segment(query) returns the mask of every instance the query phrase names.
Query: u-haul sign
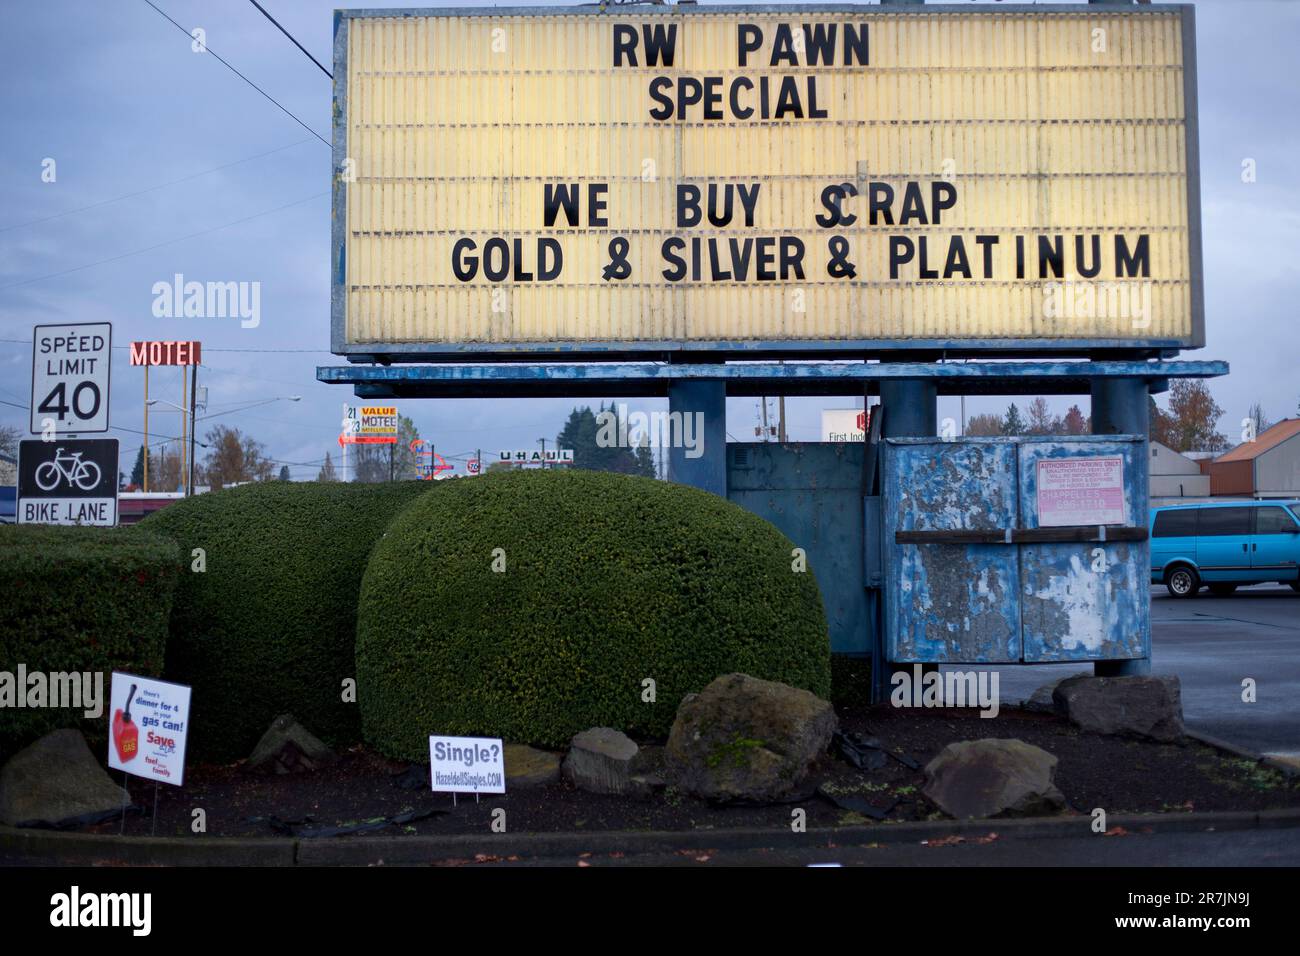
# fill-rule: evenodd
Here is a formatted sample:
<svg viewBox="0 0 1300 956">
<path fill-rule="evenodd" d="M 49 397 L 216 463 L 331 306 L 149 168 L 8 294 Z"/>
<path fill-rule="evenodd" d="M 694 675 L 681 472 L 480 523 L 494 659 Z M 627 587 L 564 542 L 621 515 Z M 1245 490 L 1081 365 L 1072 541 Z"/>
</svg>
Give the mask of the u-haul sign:
<svg viewBox="0 0 1300 956">
<path fill-rule="evenodd" d="M 333 349 L 340 353 L 605 355 L 701 350 L 734 354 L 817 354 L 939 347 L 957 352 L 1020 348 L 1076 354 L 1099 347 L 1148 348 L 1202 345 L 1192 7 L 836 7 L 549 8 L 532 15 L 522 10 L 342 11 L 336 38 Z"/>
</svg>

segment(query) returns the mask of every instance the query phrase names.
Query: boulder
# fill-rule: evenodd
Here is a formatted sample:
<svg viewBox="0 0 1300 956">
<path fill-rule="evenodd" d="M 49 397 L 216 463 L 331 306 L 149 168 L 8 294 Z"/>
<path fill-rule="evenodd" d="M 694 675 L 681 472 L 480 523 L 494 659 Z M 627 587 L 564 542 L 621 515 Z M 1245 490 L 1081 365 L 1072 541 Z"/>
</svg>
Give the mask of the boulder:
<svg viewBox="0 0 1300 956">
<path fill-rule="evenodd" d="M 716 679 L 696 695 L 687 695 L 679 706 L 665 752 L 666 779 L 685 792 L 716 801 L 773 802 L 802 795 L 813 764 L 825 753 L 838 722 L 831 704 L 800 688 L 732 673 Z"/>
<path fill-rule="evenodd" d="M 506 743 L 503 755 L 507 789 L 543 786 L 559 780 L 562 756 L 558 754 L 537 749 L 524 745 Z"/>
<path fill-rule="evenodd" d="M 1018 739 L 984 739 L 949 744 L 924 768 L 927 780 L 923 793 L 945 813 L 958 819 L 1003 816 L 1025 816 L 1055 813 L 1066 807 L 1065 798 L 1053 782 L 1057 758 L 1046 751 Z"/>
<path fill-rule="evenodd" d="M 338 757 L 331 749 L 306 729 L 291 714 L 284 714 L 274 719 L 255 747 L 245 766 L 246 770 L 282 774 L 315 770 L 336 762 Z"/>
<path fill-rule="evenodd" d="M 1053 698 L 1056 687 L 1065 680 L 1075 677 L 1084 677 L 1091 676 L 1091 672 L 1086 671 L 1075 674 L 1063 676 L 1044 684 L 1034 691 L 1030 698 L 1023 700 L 1020 706 L 1022 710 L 1035 713 L 1057 714 L 1057 708 Z"/>
<path fill-rule="evenodd" d="M 1135 676 L 1109 677 L 1078 676 L 1066 679 L 1056 687 L 1053 696 L 1057 711 L 1083 730 L 1103 734 L 1127 736 L 1163 742 L 1179 742 L 1184 735 L 1179 678 L 1171 676 Z"/>
<path fill-rule="evenodd" d="M 73 728 L 50 732 L 13 756 L 0 771 L 0 823 L 12 826 L 64 827 L 78 823 L 93 823 L 120 814 L 127 801 L 126 791 L 114 783 L 94 756 L 81 733 Z"/>
<path fill-rule="evenodd" d="M 590 792 L 608 794 L 629 794 L 634 792 L 635 786 L 632 781 L 633 762 L 638 752 L 638 745 L 620 731 L 603 727 L 589 729 L 576 734 L 572 739 L 570 749 L 563 763 L 563 775 L 577 787 Z"/>
</svg>

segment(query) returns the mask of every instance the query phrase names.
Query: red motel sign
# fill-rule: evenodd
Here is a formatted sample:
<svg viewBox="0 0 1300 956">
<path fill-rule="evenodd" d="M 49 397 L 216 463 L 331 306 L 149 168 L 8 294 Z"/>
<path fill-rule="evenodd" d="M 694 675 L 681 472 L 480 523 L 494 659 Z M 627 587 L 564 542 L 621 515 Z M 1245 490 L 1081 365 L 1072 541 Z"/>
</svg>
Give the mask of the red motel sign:
<svg viewBox="0 0 1300 956">
<path fill-rule="evenodd" d="M 201 343 L 197 341 L 139 341 L 131 343 L 130 359 L 131 365 L 146 366 L 194 366 L 201 363 Z"/>
</svg>

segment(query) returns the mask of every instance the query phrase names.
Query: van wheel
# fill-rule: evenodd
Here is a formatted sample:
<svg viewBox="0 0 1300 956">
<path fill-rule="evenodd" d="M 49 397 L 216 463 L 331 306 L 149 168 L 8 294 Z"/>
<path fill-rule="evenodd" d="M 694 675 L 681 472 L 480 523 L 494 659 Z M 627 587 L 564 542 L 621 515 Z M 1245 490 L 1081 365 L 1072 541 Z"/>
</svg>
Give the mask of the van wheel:
<svg viewBox="0 0 1300 956">
<path fill-rule="evenodd" d="M 1208 586 L 1211 593 L 1217 596 L 1231 596 L 1237 589 L 1238 585 L 1234 584 L 1210 584 Z"/>
<path fill-rule="evenodd" d="M 1300 580 L 1289 582 L 1291 588 L 1295 591 L 1300 592 Z"/>
<path fill-rule="evenodd" d="M 1201 587 L 1201 582 L 1199 576 L 1195 570 L 1186 566 L 1178 566 L 1167 573 L 1165 581 L 1169 593 L 1174 597 L 1181 598 L 1190 598 L 1195 596 Z"/>
</svg>

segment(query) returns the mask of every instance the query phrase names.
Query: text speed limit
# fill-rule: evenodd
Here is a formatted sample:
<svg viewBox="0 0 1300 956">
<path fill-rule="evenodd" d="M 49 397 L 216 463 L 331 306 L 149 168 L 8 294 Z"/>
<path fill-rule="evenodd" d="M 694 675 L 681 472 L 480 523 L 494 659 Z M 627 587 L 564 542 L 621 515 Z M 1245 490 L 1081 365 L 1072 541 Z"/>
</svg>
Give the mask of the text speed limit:
<svg viewBox="0 0 1300 956">
<path fill-rule="evenodd" d="M 86 433 L 107 431 L 111 358 L 111 323 L 73 324 L 36 326 L 34 330 L 32 388 L 30 432 L 40 435 L 51 422 L 56 433 Z"/>
</svg>

